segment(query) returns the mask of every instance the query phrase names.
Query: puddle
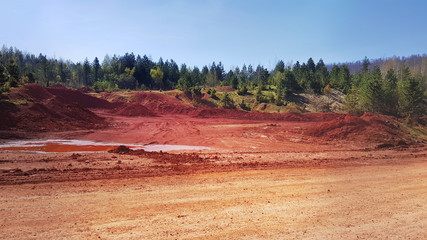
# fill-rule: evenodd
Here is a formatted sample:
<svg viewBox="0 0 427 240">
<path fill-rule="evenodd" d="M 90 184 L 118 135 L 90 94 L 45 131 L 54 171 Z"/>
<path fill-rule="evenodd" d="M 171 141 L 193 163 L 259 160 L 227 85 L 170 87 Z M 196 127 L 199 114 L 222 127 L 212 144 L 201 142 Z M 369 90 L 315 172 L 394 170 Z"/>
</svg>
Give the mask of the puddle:
<svg viewBox="0 0 427 240">
<path fill-rule="evenodd" d="M 38 140 L 16 141 L 7 142 L 0 145 L 0 151 L 22 151 L 42 153 L 55 152 L 104 152 L 115 148 L 121 145 L 124 145 L 134 150 L 143 149 L 146 151 L 164 151 L 187 150 L 200 150 L 211 149 L 208 147 L 198 146 L 176 145 L 167 145 L 157 144 L 147 145 L 133 144 L 111 143 L 106 143 L 83 140 L 67 140 L 49 139 L 47 140 Z"/>
</svg>

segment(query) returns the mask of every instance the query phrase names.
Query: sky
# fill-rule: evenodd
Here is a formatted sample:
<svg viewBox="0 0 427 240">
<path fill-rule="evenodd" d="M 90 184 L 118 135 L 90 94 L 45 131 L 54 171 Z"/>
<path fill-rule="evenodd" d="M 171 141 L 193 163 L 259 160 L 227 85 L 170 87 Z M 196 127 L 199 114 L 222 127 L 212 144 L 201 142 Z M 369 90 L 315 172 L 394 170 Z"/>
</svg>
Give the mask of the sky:
<svg viewBox="0 0 427 240">
<path fill-rule="evenodd" d="M 201 67 L 216 62 L 221 62 L 227 68 L 251 64 L 255 66 L 259 64 L 272 69 L 280 59 L 289 65 L 297 61 L 306 62 L 311 56 L 316 63 L 321 58 L 327 63 L 336 63 L 363 60 L 365 56 L 371 59 L 427 53 L 427 0 L 296 0 L 292 1 L 282 0 L 125 0 L 118 1 L 106 0 L 0 0 L 1 11 L 0 45 L 17 48 L 23 51 L 37 55 L 41 53 L 55 58 L 80 62 L 87 58 L 91 61 L 97 56 L 102 62 L 105 55 L 132 53 L 149 56 L 154 61 L 172 59 L 179 64 Z"/>
</svg>

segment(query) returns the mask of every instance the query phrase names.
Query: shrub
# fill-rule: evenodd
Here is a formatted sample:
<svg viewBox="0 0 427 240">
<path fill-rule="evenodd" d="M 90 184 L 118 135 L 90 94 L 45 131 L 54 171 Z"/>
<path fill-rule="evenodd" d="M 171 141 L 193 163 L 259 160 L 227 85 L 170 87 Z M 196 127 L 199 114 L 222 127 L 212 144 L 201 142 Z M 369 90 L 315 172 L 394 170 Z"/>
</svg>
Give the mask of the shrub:
<svg viewBox="0 0 427 240">
<path fill-rule="evenodd" d="M 246 95 L 248 94 L 248 89 L 246 85 L 244 85 L 238 89 L 237 94 L 239 95 L 243 95 L 241 96 Z"/>
<path fill-rule="evenodd" d="M 235 108 L 234 103 L 234 102 L 230 97 L 228 92 L 225 92 L 223 98 L 221 100 L 222 107 L 227 108 Z"/>
<path fill-rule="evenodd" d="M 112 82 L 104 81 L 98 81 L 93 84 L 93 86 L 94 90 L 99 91 L 113 91 L 118 89 L 118 86 Z"/>
<path fill-rule="evenodd" d="M 243 110 L 247 111 L 251 111 L 251 109 L 244 101 L 243 99 L 242 101 L 239 105 L 239 107 Z"/>
<path fill-rule="evenodd" d="M 201 89 L 200 87 L 192 87 L 191 89 L 190 87 L 191 97 L 192 100 L 197 102 L 201 100 L 202 96 Z"/>
</svg>

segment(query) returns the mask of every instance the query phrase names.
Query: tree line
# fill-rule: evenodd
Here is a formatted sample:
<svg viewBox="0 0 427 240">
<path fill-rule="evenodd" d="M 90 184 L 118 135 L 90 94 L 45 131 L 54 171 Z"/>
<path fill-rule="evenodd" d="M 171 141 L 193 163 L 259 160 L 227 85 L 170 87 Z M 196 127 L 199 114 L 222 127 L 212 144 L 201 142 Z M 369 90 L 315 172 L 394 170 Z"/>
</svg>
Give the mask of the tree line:
<svg viewBox="0 0 427 240">
<path fill-rule="evenodd" d="M 48 58 L 42 54 L 36 55 L 23 52 L 15 48 L 3 46 L 0 52 L 0 90 L 4 91 L 23 83 L 37 83 L 47 86 L 54 84 L 60 84 L 71 87 L 80 87 L 87 86 L 95 89 L 112 91 L 118 89 L 143 90 L 147 89 L 168 90 L 177 88 L 189 94 L 200 95 L 200 87 L 230 86 L 241 95 L 255 93 L 257 101 L 274 103 L 278 105 L 286 104 L 289 97 L 298 92 L 309 92 L 319 94 L 327 94 L 331 88 L 339 90 L 347 95 L 347 105 L 350 112 L 357 113 L 368 111 L 398 116 L 419 115 L 425 115 L 427 72 L 427 56 L 419 56 L 415 65 L 408 61 L 403 63 L 396 58 L 387 60 L 380 66 L 371 64 L 367 57 L 362 61 L 360 70 L 352 73 L 347 64 L 337 64 L 331 67 L 326 65 L 321 58 L 316 64 L 311 57 L 304 63 L 297 62 L 287 67 L 281 59 L 274 68 L 270 70 L 261 65 L 255 67 L 251 65 L 233 68 L 226 72 L 221 62 L 203 66 L 200 70 L 197 66 L 190 67 L 185 64 L 178 65 L 173 59 L 165 61 L 161 58 L 156 62 L 145 55 L 141 56 L 126 52 L 123 56 L 113 55 L 106 55 L 101 63 L 97 57 L 90 61 L 86 58 L 83 62 L 74 63 L 60 59 Z M 268 97 L 262 94 L 262 90 L 268 90 L 273 93 Z"/>
</svg>

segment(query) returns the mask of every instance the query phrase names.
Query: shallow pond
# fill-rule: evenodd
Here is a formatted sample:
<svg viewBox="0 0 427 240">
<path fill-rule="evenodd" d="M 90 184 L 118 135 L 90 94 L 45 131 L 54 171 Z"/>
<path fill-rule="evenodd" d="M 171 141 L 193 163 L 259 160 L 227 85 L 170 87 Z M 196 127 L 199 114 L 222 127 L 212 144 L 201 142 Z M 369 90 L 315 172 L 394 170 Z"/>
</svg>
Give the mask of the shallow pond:
<svg viewBox="0 0 427 240">
<path fill-rule="evenodd" d="M 209 147 L 197 146 L 178 145 L 156 144 L 143 145 L 139 144 L 108 143 L 99 142 L 84 140 L 73 140 L 51 139 L 45 140 L 36 140 L 14 141 L 7 142 L 0 144 L 0 151 L 24 151 L 44 153 L 51 152 L 101 152 L 110 150 L 122 145 L 126 146 L 133 150 L 142 149 L 146 151 L 164 151 L 187 150 L 201 150 L 210 149 Z"/>
</svg>

